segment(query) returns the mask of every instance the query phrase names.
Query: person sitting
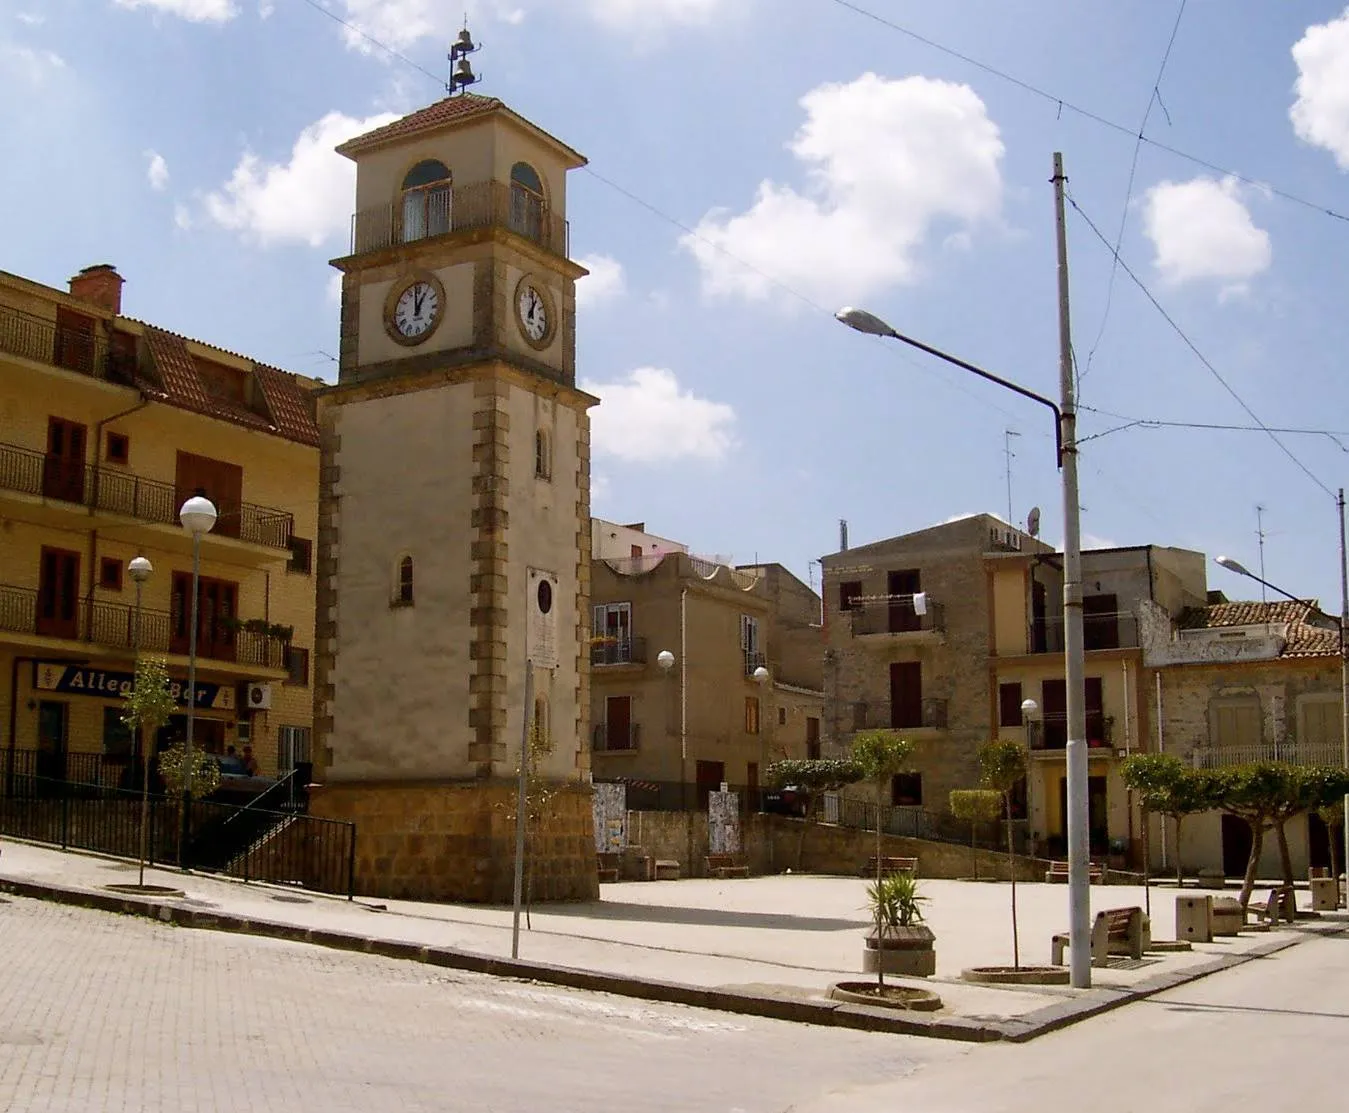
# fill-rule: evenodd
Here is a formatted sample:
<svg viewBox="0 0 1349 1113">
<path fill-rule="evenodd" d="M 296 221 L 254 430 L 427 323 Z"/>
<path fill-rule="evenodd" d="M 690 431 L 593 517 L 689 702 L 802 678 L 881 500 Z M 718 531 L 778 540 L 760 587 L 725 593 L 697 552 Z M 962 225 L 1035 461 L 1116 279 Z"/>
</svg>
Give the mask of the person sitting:
<svg viewBox="0 0 1349 1113">
<path fill-rule="evenodd" d="M 243 746 L 242 765 L 246 774 L 251 777 L 255 777 L 259 775 L 259 767 L 250 745 Z"/>
</svg>

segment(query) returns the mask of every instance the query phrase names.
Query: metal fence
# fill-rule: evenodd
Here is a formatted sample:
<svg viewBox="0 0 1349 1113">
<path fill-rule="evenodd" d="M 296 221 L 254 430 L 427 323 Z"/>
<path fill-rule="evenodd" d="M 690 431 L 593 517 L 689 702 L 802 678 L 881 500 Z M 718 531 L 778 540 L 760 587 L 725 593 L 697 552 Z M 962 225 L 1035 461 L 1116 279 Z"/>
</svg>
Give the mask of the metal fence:
<svg viewBox="0 0 1349 1113">
<path fill-rule="evenodd" d="M 208 800 L 192 801 L 185 820 L 180 800 L 153 793 L 148 800 L 146 835 L 149 865 L 178 866 L 345 895 L 353 895 L 356 827 L 353 823 Z M 6 772 L 0 803 L 0 835 L 127 858 L 138 858 L 141 839 L 142 793 L 129 788 Z"/>
</svg>

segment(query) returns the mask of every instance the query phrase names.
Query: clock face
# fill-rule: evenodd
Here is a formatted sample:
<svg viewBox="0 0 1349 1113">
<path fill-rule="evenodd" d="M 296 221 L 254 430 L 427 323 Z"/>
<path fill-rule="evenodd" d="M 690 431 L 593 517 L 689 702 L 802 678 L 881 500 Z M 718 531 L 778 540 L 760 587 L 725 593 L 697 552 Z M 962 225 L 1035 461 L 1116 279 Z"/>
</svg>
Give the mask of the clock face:
<svg viewBox="0 0 1349 1113">
<path fill-rule="evenodd" d="M 533 285 L 524 284 L 519 289 L 517 310 L 521 327 L 526 337 L 537 344 L 543 342 L 549 331 L 548 308 L 542 295 Z"/>
<path fill-rule="evenodd" d="M 437 323 L 441 307 L 440 293 L 430 282 L 419 280 L 407 286 L 399 296 L 394 306 L 392 318 L 393 327 L 401 337 L 407 340 L 418 340 L 426 337 Z"/>
</svg>

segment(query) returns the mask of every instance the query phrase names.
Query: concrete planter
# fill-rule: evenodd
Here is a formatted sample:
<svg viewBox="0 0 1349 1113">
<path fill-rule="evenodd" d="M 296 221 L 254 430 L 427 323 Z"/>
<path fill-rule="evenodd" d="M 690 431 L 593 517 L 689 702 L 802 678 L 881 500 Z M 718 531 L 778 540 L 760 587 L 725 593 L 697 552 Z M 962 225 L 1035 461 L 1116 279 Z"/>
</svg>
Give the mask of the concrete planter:
<svg viewBox="0 0 1349 1113">
<path fill-rule="evenodd" d="M 968 982 L 996 985 L 1067 985 L 1070 980 L 1070 972 L 1066 967 L 1048 966 L 1026 966 L 1016 967 L 995 966 L 967 968 L 961 972 L 961 979 Z"/>
<path fill-rule="evenodd" d="M 935 974 L 935 936 L 925 925 L 887 928 L 879 939 L 873 929 L 866 937 L 863 955 L 863 973 L 875 973 L 879 970 L 893 975 L 925 977 Z"/>
<path fill-rule="evenodd" d="M 831 999 L 845 1002 L 916 1011 L 936 1011 L 941 1009 L 943 1004 L 939 996 L 931 991 L 922 988 L 886 985 L 882 992 L 875 983 L 855 982 L 842 982 L 831 985 L 828 994 Z"/>
</svg>

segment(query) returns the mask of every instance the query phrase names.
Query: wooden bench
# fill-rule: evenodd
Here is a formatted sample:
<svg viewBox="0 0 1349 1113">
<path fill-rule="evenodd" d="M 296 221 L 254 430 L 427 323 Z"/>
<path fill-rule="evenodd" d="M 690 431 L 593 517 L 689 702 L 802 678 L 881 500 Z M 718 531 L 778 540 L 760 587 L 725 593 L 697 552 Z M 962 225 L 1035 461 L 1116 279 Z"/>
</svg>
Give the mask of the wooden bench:
<svg viewBox="0 0 1349 1113">
<path fill-rule="evenodd" d="M 1289 890 L 1280 888 L 1271 890 L 1263 901 L 1252 900 L 1247 906 L 1247 915 L 1254 917 L 1254 923 L 1245 925 L 1256 930 L 1267 930 L 1279 923 L 1280 919 L 1295 919 L 1296 913 L 1295 898 Z"/>
<path fill-rule="evenodd" d="M 680 876 L 680 863 L 676 860 L 665 860 L 657 859 L 654 864 L 654 880 L 678 880 Z"/>
<path fill-rule="evenodd" d="M 1091 952 L 1093 965 L 1104 965 L 1110 955 L 1123 955 L 1141 960 L 1145 944 L 1144 935 L 1144 916 L 1141 908 L 1135 906 L 1101 911 L 1095 916 L 1091 932 Z M 1069 945 L 1070 936 L 1067 932 L 1052 936 L 1052 965 L 1063 966 L 1064 949 Z"/>
<path fill-rule="evenodd" d="M 612 883 L 619 881 L 619 864 L 621 856 L 614 853 L 596 853 L 597 863 L 598 879 L 600 883 Z"/>
<path fill-rule="evenodd" d="M 888 876 L 901 873 L 906 873 L 917 876 L 918 859 L 913 857 L 881 856 L 881 876 Z M 860 876 L 875 878 L 877 874 L 877 858 L 873 855 L 868 860 Z"/>
<path fill-rule="evenodd" d="M 1069 862 L 1063 861 L 1051 860 L 1049 869 L 1045 875 L 1045 883 L 1067 882 L 1069 878 Z M 1104 884 L 1107 874 L 1106 867 L 1097 862 L 1089 862 L 1089 884 Z"/>
<path fill-rule="evenodd" d="M 748 877 L 748 866 L 738 859 L 735 855 L 727 854 L 709 854 L 704 858 L 706 871 L 709 877 L 720 879 Z"/>
</svg>

